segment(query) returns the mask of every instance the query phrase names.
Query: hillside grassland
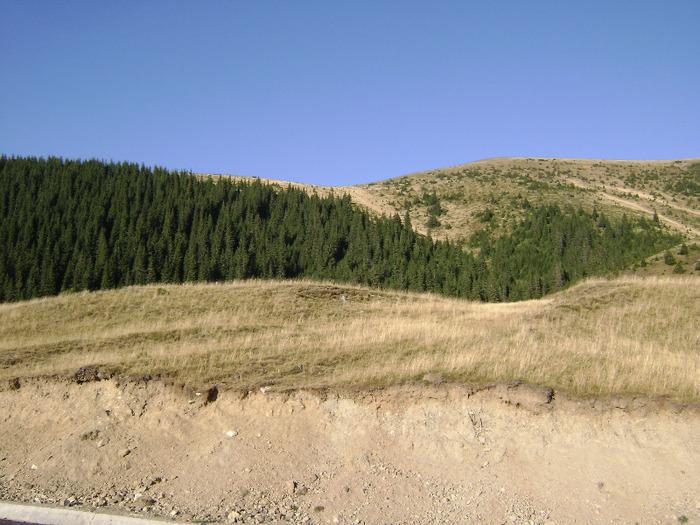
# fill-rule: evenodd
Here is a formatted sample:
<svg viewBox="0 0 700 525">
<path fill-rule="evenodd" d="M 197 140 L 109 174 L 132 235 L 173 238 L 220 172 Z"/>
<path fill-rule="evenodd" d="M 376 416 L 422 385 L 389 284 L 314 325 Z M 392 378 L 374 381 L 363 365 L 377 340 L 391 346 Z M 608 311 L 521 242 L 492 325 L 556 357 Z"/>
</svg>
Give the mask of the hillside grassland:
<svg viewBox="0 0 700 525">
<path fill-rule="evenodd" d="M 611 218 L 618 219 L 624 214 L 649 218 L 656 212 L 663 223 L 683 233 L 696 237 L 700 236 L 700 159 L 641 161 L 553 158 L 521 158 L 509 157 L 486 159 L 456 166 L 414 173 L 373 183 L 335 188 L 269 181 L 284 186 L 290 184 L 320 195 L 348 193 L 354 202 L 375 213 L 389 216 L 408 212 L 415 229 L 439 239 L 448 239 L 468 245 L 471 236 L 484 229 L 500 234 L 513 226 L 530 206 L 566 203 L 590 211 L 596 208 Z M 238 176 L 239 180 L 250 179 Z"/>
<path fill-rule="evenodd" d="M 492 158 L 452 167 L 415 173 L 383 181 L 347 188 L 353 199 L 380 213 L 390 213 L 409 211 L 415 227 L 421 231 L 430 231 L 434 237 L 466 242 L 478 230 L 488 228 L 497 233 L 508 230 L 531 204 L 568 203 L 589 211 L 595 207 L 610 217 L 619 218 L 623 214 L 650 217 L 656 211 L 663 222 L 683 233 L 699 236 L 700 232 L 700 162 L 696 159 L 660 161 L 628 161 L 552 158 Z M 439 200 L 440 210 L 431 223 L 431 194 Z M 489 221 L 482 220 L 487 209 L 493 214 Z"/>
<path fill-rule="evenodd" d="M 138 286 L 106 291 L 77 293 L 0 305 L 0 380 L 4 388 L 10 380 L 41 377 L 71 377 L 81 367 L 92 364 L 129 378 L 158 377 L 194 388 L 216 387 L 237 389 L 368 388 L 421 380 L 428 373 L 475 385 L 519 381 L 582 397 L 662 396 L 683 402 L 700 402 L 700 334 L 696 322 L 700 315 L 700 279 L 684 276 L 640 279 L 628 276 L 612 280 L 589 280 L 543 299 L 513 303 L 482 304 L 430 295 L 382 291 L 370 288 L 309 281 L 239 281 L 228 283 Z"/>
</svg>

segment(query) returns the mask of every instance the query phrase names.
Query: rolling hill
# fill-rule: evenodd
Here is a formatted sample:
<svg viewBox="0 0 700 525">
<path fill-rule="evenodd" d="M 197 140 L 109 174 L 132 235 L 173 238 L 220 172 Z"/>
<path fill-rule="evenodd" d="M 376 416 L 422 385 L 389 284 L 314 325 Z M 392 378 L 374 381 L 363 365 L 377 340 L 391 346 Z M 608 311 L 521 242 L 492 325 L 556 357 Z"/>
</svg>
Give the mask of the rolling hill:
<svg viewBox="0 0 700 525">
<path fill-rule="evenodd" d="M 73 377 L 81 367 L 94 367 L 96 374 L 160 378 L 197 388 L 222 387 L 237 389 L 364 388 L 419 380 L 429 373 L 440 374 L 443 379 L 478 384 L 520 381 L 581 397 L 646 395 L 667 397 L 686 402 L 700 402 L 699 360 L 700 335 L 693 325 L 700 314 L 700 280 L 694 277 L 644 279 L 590 280 L 540 300 L 493 304 L 475 303 L 426 294 L 410 294 L 313 281 L 246 281 L 139 287 L 64 295 L 0 305 L 0 382 L 5 384 L 14 378 L 47 377 Z"/>
<path fill-rule="evenodd" d="M 6 219 L 0 226 L 2 282 L 12 301 L 0 303 L 0 499 L 214 523 L 489 523 L 560 524 L 577 522 L 674 523 L 698 520 L 700 396 L 700 284 L 697 159 L 662 162 L 585 161 L 564 159 L 494 159 L 357 186 L 333 188 L 269 181 L 287 193 L 263 184 L 196 184 L 191 174 L 155 173 L 137 165 L 67 164 L 85 177 L 44 177 L 32 160 L 0 201 Z M 416 293 L 390 286 L 399 274 L 383 263 L 393 247 L 414 246 L 427 272 L 416 285 L 433 284 L 448 260 L 470 270 L 459 283 L 478 277 L 489 292 L 498 291 L 499 259 L 511 261 L 510 276 L 533 260 L 550 266 L 530 284 L 538 287 L 558 269 L 592 271 L 537 299 L 486 303 L 436 293 Z M 366 256 L 345 259 L 349 223 Z M 642 243 L 669 248 L 643 257 L 630 256 Z M 93 179 L 112 169 L 117 175 L 96 187 Z M 20 294 L 43 288 L 46 296 L 23 300 Z M 289 280 L 278 274 L 307 267 Z M 334 271 L 345 272 L 345 280 L 331 280 Z M 430 238 L 408 231 L 407 221 Z M 223 176 L 197 175 L 218 182 Z M 253 267 L 266 279 L 254 279 Z"/>
<path fill-rule="evenodd" d="M 405 195 L 402 218 L 396 209 L 391 217 L 354 203 L 349 193 L 320 195 L 316 192 L 226 177 L 210 178 L 129 163 L 33 158 L 1 158 L 0 169 L 0 301 L 13 301 L 73 291 L 108 289 L 136 284 L 211 281 L 253 278 L 297 278 L 324 279 L 405 291 L 427 291 L 482 301 L 514 301 L 541 297 L 589 277 L 613 274 L 634 266 L 648 267 L 647 259 L 682 242 L 682 235 L 662 223 L 656 210 L 650 218 L 639 212 L 627 214 L 617 207 L 590 205 L 557 194 L 565 185 L 545 183 L 510 171 L 489 176 L 473 170 L 426 175 L 385 183 Z M 682 246 L 686 261 L 673 260 L 675 273 L 683 273 L 698 245 Z M 412 215 L 420 222 L 425 211 L 428 235 L 415 233 Z M 694 163 L 683 179 L 684 188 L 693 189 Z M 487 197 L 478 193 L 493 188 L 511 188 L 510 198 L 505 190 Z M 469 212 L 472 198 L 483 208 Z M 459 217 L 464 221 L 455 228 L 448 220 Z M 434 239 L 431 233 L 440 230 L 447 239 Z M 432 188 L 421 186 L 422 195 L 414 186 L 425 181 Z M 534 193 L 513 192 L 522 185 Z"/>
<path fill-rule="evenodd" d="M 555 203 L 579 206 L 591 211 L 594 207 L 612 217 L 620 217 L 623 213 L 651 218 L 656 210 L 661 221 L 678 231 L 694 238 L 700 237 L 700 158 L 662 161 L 637 161 L 549 158 L 492 158 L 451 167 L 413 173 L 382 181 L 353 186 L 328 187 L 292 183 L 295 186 L 320 195 L 349 193 L 354 202 L 378 214 L 403 216 L 408 210 L 414 227 L 424 233 L 430 232 L 433 237 L 466 243 L 474 233 L 488 226 L 496 232 L 507 230 L 522 214 L 526 201 L 532 205 Z M 434 193 L 442 212 L 431 214 L 430 207 L 435 205 Z M 435 215 L 440 225 L 426 226 L 431 215 Z M 483 220 L 486 209 L 494 212 L 489 221 Z M 286 185 L 290 183 L 270 179 L 271 183 Z"/>
<path fill-rule="evenodd" d="M 457 243 L 469 251 L 479 246 L 478 232 L 486 232 L 497 236 L 511 229 L 530 207 L 548 204 L 570 205 L 590 211 L 596 209 L 611 218 L 620 219 L 624 213 L 631 217 L 656 218 L 669 229 L 685 236 L 689 245 L 697 247 L 700 236 L 700 158 L 636 161 L 587 159 L 514 157 L 485 159 L 457 166 L 413 173 L 382 181 L 353 186 L 328 187 L 263 179 L 282 187 L 291 184 L 308 192 L 324 195 L 348 193 L 355 203 L 377 215 L 409 214 L 414 228 L 436 239 L 446 239 Z M 629 266 L 626 273 L 641 275 L 671 275 L 674 268 L 664 263 L 662 253 L 646 261 L 646 265 Z M 684 260 L 683 270 L 693 273 L 700 258 L 700 251 L 694 250 Z M 252 180 L 248 177 L 235 176 L 238 180 Z"/>
</svg>

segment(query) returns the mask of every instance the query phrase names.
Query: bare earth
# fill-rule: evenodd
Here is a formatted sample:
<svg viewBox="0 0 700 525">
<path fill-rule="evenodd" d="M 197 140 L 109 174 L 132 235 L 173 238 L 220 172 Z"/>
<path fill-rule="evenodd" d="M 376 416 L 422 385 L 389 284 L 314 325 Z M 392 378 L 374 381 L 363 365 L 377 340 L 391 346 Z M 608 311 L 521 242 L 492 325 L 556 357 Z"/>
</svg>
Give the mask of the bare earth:
<svg viewBox="0 0 700 525">
<path fill-rule="evenodd" d="M 698 523 L 700 515 L 700 408 L 647 398 L 581 402 L 523 385 L 502 385 L 481 389 L 442 383 L 437 376 L 422 384 L 404 385 L 374 391 L 192 392 L 160 382 L 106 380 L 83 383 L 36 381 L 2 385 L 0 392 L 0 499 L 100 508 L 106 511 L 229 523 L 616 523 Z"/>
</svg>

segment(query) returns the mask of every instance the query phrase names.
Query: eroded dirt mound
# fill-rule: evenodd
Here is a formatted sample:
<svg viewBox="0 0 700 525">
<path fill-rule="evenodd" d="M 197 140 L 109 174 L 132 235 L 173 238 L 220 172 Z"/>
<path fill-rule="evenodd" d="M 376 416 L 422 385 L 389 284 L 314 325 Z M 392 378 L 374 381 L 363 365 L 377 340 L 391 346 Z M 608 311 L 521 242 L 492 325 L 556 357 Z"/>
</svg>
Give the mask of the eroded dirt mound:
<svg viewBox="0 0 700 525">
<path fill-rule="evenodd" d="M 116 379 L 75 383 L 34 382 L 6 385 L 0 393 L 0 498 L 174 517 L 179 520 L 215 520 L 231 523 L 291 522 L 298 523 L 676 523 L 685 516 L 691 524 L 700 520 L 700 415 L 697 408 L 644 399 L 598 402 L 573 401 L 523 385 L 506 385 L 480 390 L 437 382 L 366 392 L 190 392 L 155 381 L 120 384 Z"/>
</svg>

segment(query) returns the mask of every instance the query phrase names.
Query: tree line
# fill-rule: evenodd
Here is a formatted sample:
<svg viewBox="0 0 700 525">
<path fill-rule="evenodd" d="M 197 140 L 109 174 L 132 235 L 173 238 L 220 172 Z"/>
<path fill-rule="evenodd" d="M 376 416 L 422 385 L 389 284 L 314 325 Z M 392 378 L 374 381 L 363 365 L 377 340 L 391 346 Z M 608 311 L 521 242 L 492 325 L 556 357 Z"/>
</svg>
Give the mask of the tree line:
<svg viewBox="0 0 700 525">
<path fill-rule="evenodd" d="M 175 172 L 132 163 L 11 157 L 0 155 L 0 301 L 9 302 L 73 291 L 106 289 L 137 284 L 228 280 L 254 278 L 303 278 L 326 279 L 400 290 L 429 291 L 483 301 L 509 301 L 540 297 L 587 276 L 607 274 L 680 242 L 680 238 L 668 234 L 652 221 L 624 218 L 612 224 L 604 215 L 555 206 L 535 207 L 510 233 L 494 238 L 482 235 L 480 250 L 471 254 L 450 241 L 436 241 L 413 230 L 408 216 L 374 217 L 354 206 L 348 195 L 321 197 L 298 189 L 253 182 L 237 182 L 227 178 L 202 180 L 186 172 Z"/>
</svg>

